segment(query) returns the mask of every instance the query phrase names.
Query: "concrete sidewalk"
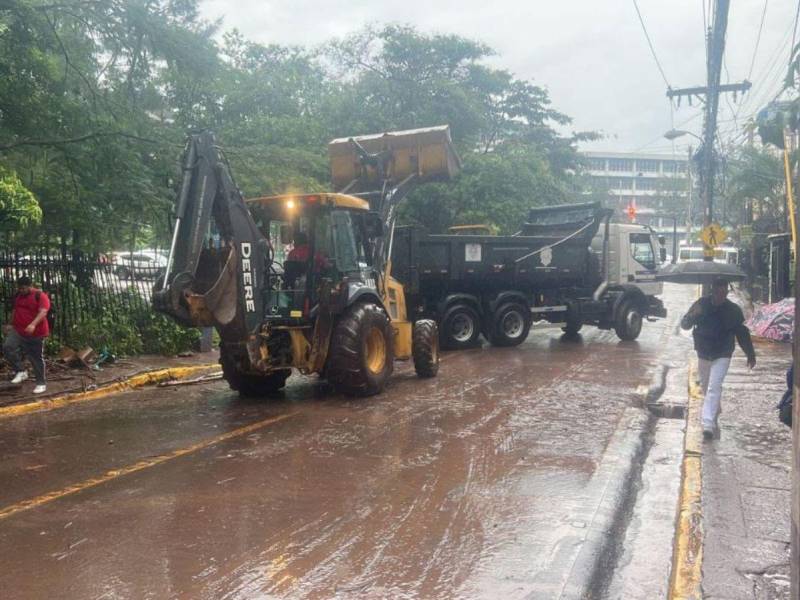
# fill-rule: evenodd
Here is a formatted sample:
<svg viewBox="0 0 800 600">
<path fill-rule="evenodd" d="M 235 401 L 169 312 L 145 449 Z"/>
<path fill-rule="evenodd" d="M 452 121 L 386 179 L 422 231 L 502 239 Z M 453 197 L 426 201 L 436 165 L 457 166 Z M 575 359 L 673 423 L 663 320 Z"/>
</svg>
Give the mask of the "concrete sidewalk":
<svg viewBox="0 0 800 600">
<path fill-rule="evenodd" d="M 71 368 L 48 365 L 48 379 L 47 392 L 37 397 L 31 394 L 35 382 L 31 379 L 19 386 L 12 387 L 8 382 L 12 374 L 5 364 L 0 368 L 0 407 L 9 406 L 36 400 L 44 400 L 66 394 L 85 392 L 115 382 L 129 379 L 139 374 L 157 370 L 199 366 L 218 363 L 218 351 L 214 350 L 210 352 L 197 353 L 184 357 L 169 357 L 149 355 L 120 359 L 114 363 L 102 366 L 99 370 L 88 370 L 84 368 Z"/>
<path fill-rule="evenodd" d="M 702 573 L 703 598 L 734 600 L 790 599 L 789 566 L 791 462 L 791 430 L 779 422 L 775 408 L 785 389 L 785 372 L 791 361 L 791 345 L 756 340 L 758 363 L 754 371 L 748 371 L 744 356 L 737 350 L 723 389 L 721 424 L 721 440 L 702 443 L 702 515 L 704 534 Z"/>
</svg>

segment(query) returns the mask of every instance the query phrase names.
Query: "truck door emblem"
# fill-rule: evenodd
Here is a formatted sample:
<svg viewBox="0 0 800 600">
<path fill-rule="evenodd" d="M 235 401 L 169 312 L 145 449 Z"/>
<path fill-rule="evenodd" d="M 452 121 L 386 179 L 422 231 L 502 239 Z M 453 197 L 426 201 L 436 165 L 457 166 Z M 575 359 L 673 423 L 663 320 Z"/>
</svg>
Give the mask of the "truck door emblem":
<svg viewBox="0 0 800 600">
<path fill-rule="evenodd" d="M 552 255 L 552 248 L 549 246 L 545 246 L 540 253 L 540 259 L 543 266 L 547 267 L 551 264 L 553 256 Z"/>
<path fill-rule="evenodd" d="M 482 258 L 482 248 L 481 244 L 477 243 L 468 243 L 464 245 L 465 253 L 465 262 L 481 262 Z"/>
</svg>

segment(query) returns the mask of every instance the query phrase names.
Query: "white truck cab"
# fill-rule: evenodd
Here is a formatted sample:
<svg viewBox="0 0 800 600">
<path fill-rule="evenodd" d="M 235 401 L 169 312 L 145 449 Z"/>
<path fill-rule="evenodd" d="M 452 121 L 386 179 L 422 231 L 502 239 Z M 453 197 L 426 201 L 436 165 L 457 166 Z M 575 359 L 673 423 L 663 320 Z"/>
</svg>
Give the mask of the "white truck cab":
<svg viewBox="0 0 800 600">
<path fill-rule="evenodd" d="M 609 228 L 609 261 L 607 279 L 609 286 L 633 285 L 639 288 L 647 296 L 659 296 L 663 291 L 663 283 L 656 281 L 656 273 L 661 263 L 659 239 L 656 234 L 647 226 L 635 224 L 610 223 Z M 592 250 L 602 257 L 605 228 L 602 226 L 592 242 Z"/>
</svg>

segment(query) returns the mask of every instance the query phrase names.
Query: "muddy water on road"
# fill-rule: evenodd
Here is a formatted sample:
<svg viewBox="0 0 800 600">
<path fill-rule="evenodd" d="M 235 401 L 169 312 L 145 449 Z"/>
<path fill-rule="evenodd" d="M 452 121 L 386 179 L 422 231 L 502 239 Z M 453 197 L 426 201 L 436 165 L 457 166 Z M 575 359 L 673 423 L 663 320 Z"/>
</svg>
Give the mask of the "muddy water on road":
<svg viewBox="0 0 800 600">
<path fill-rule="evenodd" d="M 594 501 L 583 494 L 625 409 L 634 401 L 635 386 L 645 383 L 662 341 L 662 328 L 649 323 L 639 342 L 620 344 L 611 333 L 589 330 L 579 341 L 562 339 L 554 329 L 534 333 L 520 349 L 481 349 L 447 354 L 438 379 L 417 380 L 407 366 L 400 366 L 387 393 L 372 399 L 351 400 L 331 395 L 325 386 L 302 378 L 291 384 L 283 398 L 269 403 L 240 401 L 222 386 L 140 391 L 116 399 L 0 422 L 0 509 L 76 485 L 71 493 L 0 519 L 0 587 L 22 597 L 142 597 L 242 598 L 265 597 L 475 597 L 520 596 L 532 587 L 540 574 L 558 568 L 559 546 L 587 524 L 573 521 L 576 509 Z M 234 436 L 117 477 L 114 471 L 232 431 Z M 81 491 L 80 483 L 111 471 L 109 479 Z M 238 434 L 239 428 L 277 417 L 285 418 Z"/>
</svg>

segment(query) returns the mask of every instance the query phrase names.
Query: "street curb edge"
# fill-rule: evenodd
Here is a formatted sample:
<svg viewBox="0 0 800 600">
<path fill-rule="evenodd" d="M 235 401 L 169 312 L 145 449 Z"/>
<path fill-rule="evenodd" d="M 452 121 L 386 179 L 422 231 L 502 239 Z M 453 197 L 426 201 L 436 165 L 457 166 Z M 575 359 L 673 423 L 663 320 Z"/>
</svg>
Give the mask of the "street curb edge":
<svg viewBox="0 0 800 600">
<path fill-rule="evenodd" d="M 683 457 L 681 468 L 681 483 L 676 528 L 673 546 L 673 557 L 669 593 L 669 600 L 693 600 L 702 598 L 702 569 L 704 532 L 702 514 L 702 456 L 703 440 L 700 419 L 703 397 L 695 377 L 697 362 L 693 360 L 689 366 L 687 387 L 688 405 Z"/>
<path fill-rule="evenodd" d="M 38 400 L 4 407 L 0 407 L 0 420 L 13 417 L 60 408 L 82 402 L 103 398 L 124 391 L 142 387 L 173 379 L 179 379 L 204 372 L 218 367 L 218 363 L 208 363 L 200 365 L 168 368 L 142 372 L 123 378 L 89 391 L 70 393 L 46 399 Z"/>
</svg>

